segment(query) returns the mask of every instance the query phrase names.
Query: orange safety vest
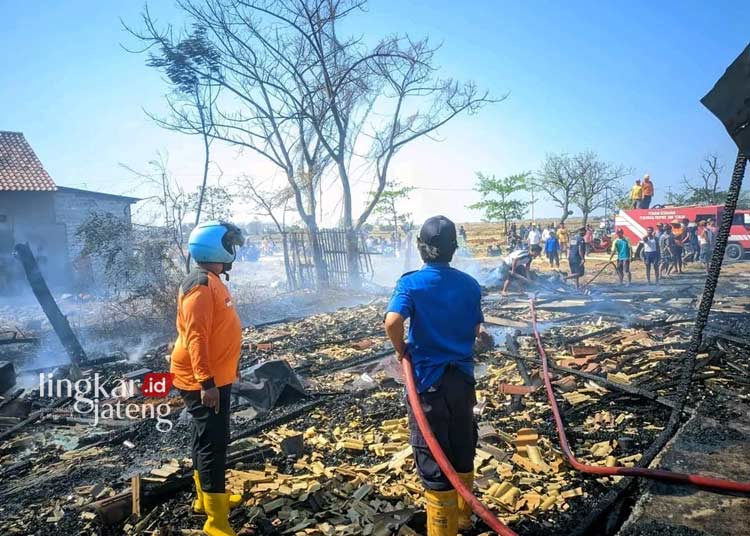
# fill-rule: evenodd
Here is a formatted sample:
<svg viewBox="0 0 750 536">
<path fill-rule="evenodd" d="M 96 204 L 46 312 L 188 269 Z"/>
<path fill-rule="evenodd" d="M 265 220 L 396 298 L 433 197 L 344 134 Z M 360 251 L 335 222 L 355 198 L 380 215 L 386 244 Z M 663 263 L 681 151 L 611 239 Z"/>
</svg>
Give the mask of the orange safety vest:
<svg viewBox="0 0 750 536">
<path fill-rule="evenodd" d="M 179 292 L 176 324 L 178 335 L 171 357 L 170 371 L 175 374 L 174 384 L 177 388 L 185 390 L 198 390 L 229 385 L 236 379 L 242 341 L 242 332 L 241 323 L 228 289 L 217 275 L 201 268 L 196 268 L 186 277 Z"/>
<path fill-rule="evenodd" d="M 653 196 L 654 192 L 654 188 L 653 184 L 650 180 L 648 181 L 644 181 L 643 185 L 642 186 L 642 194 L 644 197 L 647 196 Z"/>
</svg>

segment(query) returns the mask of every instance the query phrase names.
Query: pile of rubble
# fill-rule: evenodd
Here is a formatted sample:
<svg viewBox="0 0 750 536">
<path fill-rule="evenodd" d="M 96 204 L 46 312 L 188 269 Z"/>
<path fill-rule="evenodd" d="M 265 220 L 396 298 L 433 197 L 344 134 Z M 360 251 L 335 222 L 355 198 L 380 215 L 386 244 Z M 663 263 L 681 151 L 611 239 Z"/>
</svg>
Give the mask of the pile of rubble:
<svg viewBox="0 0 750 536">
<path fill-rule="evenodd" d="M 286 400 L 266 412 L 252 412 L 240 396 L 233 407 L 233 439 L 229 456 L 228 486 L 245 497 L 244 505 L 231 513 L 233 525 L 253 534 L 331 535 L 336 534 L 420 534 L 424 525 L 422 489 L 413 468 L 403 387 L 382 329 L 383 299 L 365 305 L 303 319 L 262 324 L 246 330 L 241 364 L 243 373 L 268 360 L 285 360 L 303 382 L 305 396 Z M 151 420 L 107 419 L 96 427 L 71 415 L 45 415 L 0 441 L 0 534 L 199 534 L 204 519 L 191 513 L 191 468 L 188 456 L 189 425 L 178 396 L 169 397 L 171 432 L 161 433 Z M 585 297 L 540 294 L 537 307 L 554 375 L 554 383 L 573 448 L 583 462 L 608 466 L 633 466 L 664 427 L 678 387 L 681 352 L 689 338 L 697 285 L 665 287 L 657 296 L 651 290 L 614 288 Z M 590 529 L 611 505 L 600 500 L 620 479 L 588 477 L 571 469 L 561 454 L 540 377 L 538 357 L 530 335 L 527 297 L 501 298 L 495 294 L 485 296 L 486 327 L 496 343 L 476 348 L 479 440 L 476 462 L 476 494 L 519 534 L 570 534 Z M 746 357 L 750 341 L 737 335 L 748 331 L 746 288 L 737 282 L 723 285 L 698 363 L 690 405 L 706 397 L 727 396 L 745 404 L 750 394 Z M 161 347 L 139 364 L 116 363 L 97 370 L 113 378 L 166 368 L 167 347 Z M 31 389 L 12 400 L 0 402 L 0 416 L 13 407 L 19 421 L 53 401 L 40 399 Z M 154 404 L 137 393 L 128 402 L 141 406 Z M 70 400 L 58 403 L 57 411 L 70 407 Z M 473 535 L 487 531 L 479 522 Z"/>
</svg>

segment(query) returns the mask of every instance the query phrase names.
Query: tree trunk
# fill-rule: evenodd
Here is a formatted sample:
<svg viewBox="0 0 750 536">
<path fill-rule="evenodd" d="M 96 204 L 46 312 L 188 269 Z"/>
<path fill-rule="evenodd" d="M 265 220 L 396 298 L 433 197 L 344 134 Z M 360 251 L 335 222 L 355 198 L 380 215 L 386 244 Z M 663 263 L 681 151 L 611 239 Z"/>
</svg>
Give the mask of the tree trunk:
<svg viewBox="0 0 750 536">
<path fill-rule="evenodd" d="M 357 288 L 361 287 L 361 280 L 359 266 L 359 252 L 357 239 L 359 228 L 354 226 L 352 207 L 352 198 L 348 174 L 343 159 L 339 158 L 337 161 L 337 166 L 342 184 L 343 194 L 343 208 L 344 228 L 346 236 L 346 246 L 347 268 L 349 279 L 349 283 L 352 288 Z"/>
<path fill-rule="evenodd" d="M 210 162 L 210 141 L 207 133 L 205 117 L 203 109 L 199 101 L 200 100 L 196 88 L 196 101 L 200 116 L 202 133 L 204 148 L 204 159 L 203 176 L 198 203 L 196 210 L 195 227 L 199 226 L 207 181 Z M 186 259 L 186 273 L 190 272 L 191 257 L 189 252 Z"/>
<path fill-rule="evenodd" d="M 590 213 L 589 209 L 583 209 L 582 211 L 583 215 L 582 222 L 582 227 L 584 227 L 587 225 L 589 214 Z"/>
<path fill-rule="evenodd" d="M 358 231 L 350 227 L 346 228 L 347 263 L 349 278 L 349 283 L 352 288 L 360 288 L 362 284 L 359 261 Z"/>
<path fill-rule="evenodd" d="M 562 207 L 563 211 L 560 222 L 563 223 L 566 221 L 569 215 L 569 201 L 565 201 Z"/>
<path fill-rule="evenodd" d="M 313 265 L 315 269 L 315 278 L 318 288 L 328 288 L 328 268 L 323 257 L 323 249 L 320 245 L 320 230 L 314 216 L 309 216 L 304 219 L 310 237 L 310 246 L 312 247 L 313 261 Z"/>
<path fill-rule="evenodd" d="M 312 251 L 316 280 L 318 288 L 327 288 L 329 285 L 328 271 L 324 259 L 319 237 L 319 228 L 313 218 L 308 218 L 305 222 L 308 229 Z"/>
<path fill-rule="evenodd" d="M 287 285 L 287 289 L 290 291 L 294 290 L 292 269 L 290 263 L 288 243 L 287 235 L 286 231 L 282 231 L 282 238 L 283 254 L 285 270 Z"/>
<path fill-rule="evenodd" d="M 401 247 L 401 242 L 400 231 L 398 225 L 398 216 L 394 206 L 393 216 L 394 216 L 393 222 L 395 235 L 395 240 L 394 247 L 396 251 L 400 251 Z"/>
</svg>

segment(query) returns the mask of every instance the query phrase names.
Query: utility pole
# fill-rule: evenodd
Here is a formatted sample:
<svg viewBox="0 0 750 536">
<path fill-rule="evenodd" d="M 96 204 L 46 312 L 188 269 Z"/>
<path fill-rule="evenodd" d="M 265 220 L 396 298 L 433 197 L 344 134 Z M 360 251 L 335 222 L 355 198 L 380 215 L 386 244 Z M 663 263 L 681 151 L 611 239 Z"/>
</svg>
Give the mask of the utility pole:
<svg viewBox="0 0 750 536">
<path fill-rule="evenodd" d="M 609 219 L 608 215 L 609 207 L 609 188 L 608 184 L 605 188 L 605 196 L 604 217 L 606 223 Z"/>
</svg>

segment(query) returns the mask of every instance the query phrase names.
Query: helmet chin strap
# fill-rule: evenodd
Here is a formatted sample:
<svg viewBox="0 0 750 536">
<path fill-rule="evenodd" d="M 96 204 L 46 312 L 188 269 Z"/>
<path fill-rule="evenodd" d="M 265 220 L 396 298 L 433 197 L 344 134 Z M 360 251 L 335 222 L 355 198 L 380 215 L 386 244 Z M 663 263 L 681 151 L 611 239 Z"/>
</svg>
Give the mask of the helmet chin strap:
<svg viewBox="0 0 750 536">
<path fill-rule="evenodd" d="M 221 273 L 225 276 L 225 280 L 229 282 L 229 273 L 228 273 L 232 268 L 233 262 L 228 262 L 230 263 L 223 263 L 223 268 Z"/>
</svg>

